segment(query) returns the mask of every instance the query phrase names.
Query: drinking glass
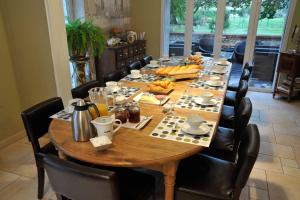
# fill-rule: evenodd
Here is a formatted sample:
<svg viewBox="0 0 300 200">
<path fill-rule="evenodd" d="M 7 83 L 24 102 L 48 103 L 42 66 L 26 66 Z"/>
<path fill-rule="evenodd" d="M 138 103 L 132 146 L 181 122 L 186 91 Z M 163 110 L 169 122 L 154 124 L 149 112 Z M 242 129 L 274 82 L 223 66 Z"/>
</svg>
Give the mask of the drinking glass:
<svg viewBox="0 0 300 200">
<path fill-rule="evenodd" d="M 92 103 L 96 103 L 95 104 L 99 110 L 100 116 L 105 116 L 109 115 L 108 110 L 108 101 L 107 94 L 108 92 L 106 88 L 102 87 L 96 87 L 89 90 L 89 97 Z"/>
</svg>

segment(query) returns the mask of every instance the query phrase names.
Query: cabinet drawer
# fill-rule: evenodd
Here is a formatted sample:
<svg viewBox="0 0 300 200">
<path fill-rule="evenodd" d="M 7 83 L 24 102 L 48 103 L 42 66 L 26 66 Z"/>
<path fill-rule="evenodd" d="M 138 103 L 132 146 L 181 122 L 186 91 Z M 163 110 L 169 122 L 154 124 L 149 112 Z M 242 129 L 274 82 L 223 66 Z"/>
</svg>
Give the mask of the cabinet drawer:
<svg viewBox="0 0 300 200">
<path fill-rule="evenodd" d="M 124 59 L 123 50 L 122 49 L 117 51 L 116 52 L 116 56 L 117 60 L 121 60 Z"/>
</svg>

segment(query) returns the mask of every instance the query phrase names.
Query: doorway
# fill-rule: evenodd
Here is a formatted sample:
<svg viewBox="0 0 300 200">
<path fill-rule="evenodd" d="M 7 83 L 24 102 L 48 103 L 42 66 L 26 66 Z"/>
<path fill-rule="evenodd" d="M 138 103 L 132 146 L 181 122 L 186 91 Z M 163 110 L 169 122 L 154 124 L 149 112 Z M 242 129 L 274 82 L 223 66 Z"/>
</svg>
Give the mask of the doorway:
<svg viewBox="0 0 300 200">
<path fill-rule="evenodd" d="M 169 31 L 169 39 L 163 43 L 165 47 L 162 55 L 174 55 L 178 56 L 187 55 L 191 52 L 200 51 L 207 56 L 212 56 L 216 58 L 225 57 L 233 63 L 232 76 L 238 78 L 242 70 L 243 65 L 247 62 L 253 65 L 253 73 L 249 83 L 251 88 L 266 91 L 271 91 L 279 53 L 282 49 L 281 43 L 285 33 L 287 18 L 289 11 L 290 0 L 280 0 L 276 1 L 268 0 L 243 0 L 239 1 L 233 0 L 192 0 L 188 1 L 182 0 L 164 0 L 169 3 L 170 8 L 164 15 L 164 19 L 168 19 L 168 23 L 163 24 L 170 27 L 164 29 Z"/>
</svg>

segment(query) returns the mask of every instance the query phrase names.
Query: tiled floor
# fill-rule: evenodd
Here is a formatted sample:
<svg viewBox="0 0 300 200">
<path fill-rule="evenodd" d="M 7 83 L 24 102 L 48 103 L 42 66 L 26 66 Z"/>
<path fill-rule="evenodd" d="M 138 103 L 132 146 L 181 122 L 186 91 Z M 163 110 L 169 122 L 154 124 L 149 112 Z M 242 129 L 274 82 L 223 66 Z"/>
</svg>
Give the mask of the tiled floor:
<svg viewBox="0 0 300 200">
<path fill-rule="evenodd" d="M 279 99 L 273 100 L 270 94 L 248 92 L 248 96 L 251 98 L 254 108 L 251 122 L 256 123 L 259 127 L 261 138 L 261 146 L 259 156 L 246 187 L 244 189 L 240 199 L 259 199 L 263 200 L 268 199 L 276 200 L 295 199 L 300 199 L 300 101 L 294 101 L 288 104 L 285 100 Z M 0 199 L 21 200 L 31 200 L 36 199 L 36 172 L 34 160 L 31 147 L 26 138 L 24 138 L 11 145 L 0 150 Z M 45 191 L 45 200 L 56 199 L 54 194 L 46 180 Z M 43 138 L 41 142 L 46 142 L 48 138 Z"/>
</svg>

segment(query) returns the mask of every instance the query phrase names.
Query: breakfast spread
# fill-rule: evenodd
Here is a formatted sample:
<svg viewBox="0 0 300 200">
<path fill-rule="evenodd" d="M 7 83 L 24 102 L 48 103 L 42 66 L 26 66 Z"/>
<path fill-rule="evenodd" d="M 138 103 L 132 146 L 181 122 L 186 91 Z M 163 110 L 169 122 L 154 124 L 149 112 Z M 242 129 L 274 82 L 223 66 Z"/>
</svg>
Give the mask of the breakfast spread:
<svg viewBox="0 0 300 200">
<path fill-rule="evenodd" d="M 193 65 L 179 66 L 171 66 L 158 69 L 155 71 L 157 75 L 175 75 L 188 74 L 195 73 L 199 72 L 200 69 L 203 69 L 203 67 L 195 64 L 191 64 Z"/>
<path fill-rule="evenodd" d="M 187 58 L 190 63 L 193 63 L 199 65 L 203 63 L 201 55 L 189 55 L 191 56 L 187 56 L 189 57 Z"/>
</svg>

